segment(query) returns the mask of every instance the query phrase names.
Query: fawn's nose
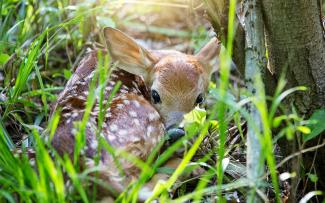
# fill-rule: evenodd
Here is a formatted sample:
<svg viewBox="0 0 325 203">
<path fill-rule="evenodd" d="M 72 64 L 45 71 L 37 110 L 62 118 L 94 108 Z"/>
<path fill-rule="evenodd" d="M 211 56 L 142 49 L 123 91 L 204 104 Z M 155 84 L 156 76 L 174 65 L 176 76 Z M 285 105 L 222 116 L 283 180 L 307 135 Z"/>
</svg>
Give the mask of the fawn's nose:
<svg viewBox="0 0 325 203">
<path fill-rule="evenodd" d="M 179 139 L 185 135 L 185 132 L 183 128 L 179 128 L 175 127 L 177 128 L 171 128 L 167 130 L 167 141 L 168 139 L 169 143 L 173 143 L 177 141 Z"/>
<path fill-rule="evenodd" d="M 184 112 L 176 111 L 169 113 L 167 118 L 166 121 L 167 139 L 170 143 L 177 141 L 177 140 L 185 135 L 185 133 L 184 129 L 179 127 L 179 123 L 183 120 Z"/>
<path fill-rule="evenodd" d="M 174 127 L 178 127 L 179 123 L 183 120 L 183 117 L 185 113 L 180 111 L 172 111 L 174 112 L 170 112 L 167 116 L 166 123 L 165 121 L 165 126 L 167 130 Z"/>
</svg>

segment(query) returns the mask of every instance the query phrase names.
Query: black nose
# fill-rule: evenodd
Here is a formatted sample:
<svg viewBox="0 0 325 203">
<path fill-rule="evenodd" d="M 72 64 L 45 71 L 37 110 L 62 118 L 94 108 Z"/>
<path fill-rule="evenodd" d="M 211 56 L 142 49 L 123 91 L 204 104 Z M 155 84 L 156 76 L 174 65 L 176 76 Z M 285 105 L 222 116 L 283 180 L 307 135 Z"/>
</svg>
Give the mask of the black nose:
<svg viewBox="0 0 325 203">
<path fill-rule="evenodd" d="M 167 140 L 171 143 L 175 142 L 179 139 L 185 135 L 185 132 L 183 128 L 177 128 L 169 127 L 167 130 Z"/>
</svg>

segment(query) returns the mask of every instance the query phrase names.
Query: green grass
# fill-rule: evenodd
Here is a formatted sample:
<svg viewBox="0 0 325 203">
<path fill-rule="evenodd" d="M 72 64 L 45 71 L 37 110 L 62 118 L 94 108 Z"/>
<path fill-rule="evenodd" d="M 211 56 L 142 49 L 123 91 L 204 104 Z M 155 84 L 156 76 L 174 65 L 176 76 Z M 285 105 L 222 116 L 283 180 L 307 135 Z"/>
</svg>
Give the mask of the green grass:
<svg viewBox="0 0 325 203">
<path fill-rule="evenodd" d="M 79 164 L 81 151 L 85 144 L 85 129 L 91 109 L 98 95 L 100 109 L 97 136 L 99 149 L 107 150 L 113 157 L 118 166 L 120 158 L 127 159 L 142 169 L 138 180 L 130 184 L 124 193 L 118 195 L 118 202 L 135 202 L 140 189 L 158 170 L 171 174 L 169 179 L 156 185 L 152 199 L 157 198 L 164 202 L 183 202 L 187 200 L 201 201 L 202 199 L 215 198 L 220 202 L 225 200 L 225 196 L 235 191 L 239 192 L 241 198 L 245 199 L 248 188 L 257 186 L 243 176 L 235 177 L 224 160 L 229 160 L 238 167 L 238 172 L 244 172 L 239 169 L 242 164 L 234 159 L 232 152 L 236 149 L 243 149 L 241 157 L 245 159 L 245 135 L 240 128 L 240 140 L 234 145 L 227 145 L 229 136 L 227 129 L 232 125 L 240 126 L 243 120 L 255 124 L 244 106 L 249 103 L 253 103 L 261 114 L 263 126 L 261 137 L 262 153 L 269 169 L 264 174 L 271 173 L 271 181 L 263 177 L 262 182 L 266 189 L 280 193 L 277 167 L 273 148 L 279 138 L 291 140 L 294 136 L 305 137 L 300 133 L 316 132 L 311 139 L 318 135 L 321 128 L 312 121 L 307 121 L 297 115 L 293 108 L 290 114 L 284 114 L 281 105 L 284 98 L 298 90 L 306 90 L 302 86 L 284 91 L 285 78 L 280 80 L 274 96 L 270 98 L 265 95 L 261 80 L 256 81 L 257 97 L 252 97 L 245 88 L 237 89 L 232 86 L 229 77 L 230 60 L 232 53 L 232 40 L 228 40 L 227 49 L 222 51 L 221 58 L 220 80 L 217 85 L 212 82 L 209 91 L 209 97 L 214 104 L 206 110 L 194 110 L 193 114 L 185 119 L 186 135 L 159 154 L 162 143 L 154 149 L 147 161 L 141 160 L 126 152 L 115 149 L 99 136 L 104 116 L 108 106 L 103 104 L 104 90 L 112 67 L 108 65 L 110 61 L 108 56 L 99 56 L 99 64 L 93 81 L 90 86 L 84 118 L 76 124 L 78 130 L 73 160 L 59 156 L 49 144 L 54 134 L 60 119 L 60 111 L 50 114 L 50 109 L 58 94 L 73 71 L 75 62 L 86 49 L 86 44 L 90 42 L 102 42 L 100 31 L 106 24 L 121 25 L 136 25 L 140 22 L 133 22 L 121 19 L 113 15 L 119 8 L 119 2 L 102 2 L 102 4 L 95 4 L 88 1 L 72 6 L 65 0 L 35 1 L 0 1 L 1 28 L 0 33 L 0 70 L 4 77 L 0 85 L 0 202 L 93 202 L 96 198 L 96 188 L 90 187 L 90 183 L 94 182 L 111 189 L 110 185 L 93 176 L 100 169 L 96 167 L 81 171 Z M 207 33 L 201 29 L 197 32 L 192 30 L 178 32 L 177 29 L 152 26 L 148 30 L 153 33 L 189 40 L 192 49 L 196 49 L 207 40 Z M 202 166 L 207 170 L 196 186 L 186 181 L 179 183 L 178 179 L 185 170 L 191 170 L 198 166 Z M 161 167 L 165 161 L 181 148 L 185 149 L 182 162 L 175 171 Z M 36 150 L 36 158 L 31 160 L 23 153 L 21 157 L 15 156 L 11 151 L 20 147 L 24 152 L 28 146 Z M 234 28 L 233 22 L 235 15 L 235 1 L 230 1 L 228 39 L 232 39 Z M 208 134 L 214 141 L 206 154 L 193 161 L 193 157 L 206 146 L 205 139 Z M 168 190 L 175 189 L 175 185 L 180 185 L 175 199 L 171 200 L 168 194 Z M 238 91 L 241 95 L 240 99 L 236 99 L 234 91 Z M 187 167 L 190 160 L 195 163 L 194 167 Z M 101 19 L 90 24 L 89 19 L 97 19 Z M 110 99 L 119 88 L 117 84 Z M 99 153 L 94 162 L 99 162 Z"/>
</svg>

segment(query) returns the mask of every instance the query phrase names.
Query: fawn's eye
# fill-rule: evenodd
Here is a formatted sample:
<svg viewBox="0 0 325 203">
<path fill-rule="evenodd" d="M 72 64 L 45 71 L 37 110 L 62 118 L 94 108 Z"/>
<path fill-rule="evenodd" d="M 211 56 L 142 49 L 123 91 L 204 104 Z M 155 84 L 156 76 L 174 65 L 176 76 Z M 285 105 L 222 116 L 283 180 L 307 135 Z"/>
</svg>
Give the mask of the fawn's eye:
<svg viewBox="0 0 325 203">
<path fill-rule="evenodd" d="M 160 103 L 161 101 L 160 97 L 157 91 L 156 90 L 152 90 L 151 93 L 151 94 L 154 104 Z"/>
<path fill-rule="evenodd" d="M 204 100 L 203 96 L 201 95 L 203 94 L 199 94 L 199 95 L 196 100 L 195 104 L 197 105 L 198 104 L 202 104 Z"/>
</svg>

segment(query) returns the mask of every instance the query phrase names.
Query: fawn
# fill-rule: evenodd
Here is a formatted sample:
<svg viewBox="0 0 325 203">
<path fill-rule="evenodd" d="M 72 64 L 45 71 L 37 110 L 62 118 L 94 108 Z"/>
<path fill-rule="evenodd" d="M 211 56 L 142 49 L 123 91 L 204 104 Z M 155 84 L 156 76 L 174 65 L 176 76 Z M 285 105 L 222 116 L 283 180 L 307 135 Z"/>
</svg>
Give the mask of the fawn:
<svg viewBox="0 0 325 203">
<path fill-rule="evenodd" d="M 116 82 L 121 80 L 122 86 L 114 97 L 105 113 L 105 119 L 102 127 L 101 134 L 110 145 L 118 149 L 123 149 L 145 161 L 153 149 L 162 139 L 167 129 L 173 128 L 183 119 L 183 115 L 193 110 L 195 106 L 203 102 L 205 93 L 207 91 L 210 75 L 218 68 L 217 57 L 221 48 L 218 40 L 214 38 L 195 55 L 188 55 L 175 51 L 160 50 L 156 51 L 148 50 L 139 45 L 130 37 L 115 28 L 104 28 L 104 37 L 107 44 L 108 51 L 113 61 L 118 62 L 117 69 L 112 72 L 110 80 L 105 89 L 105 100 L 109 96 Z M 57 100 L 55 108 L 61 108 L 61 118 L 55 134 L 52 140 L 52 144 L 60 154 L 68 153 L 72 157 L 75 138 L 74 122 L 83 119 L 90 81 L 97 64 L 97 51 L 91 51 L 81 62 Z M 140 169 L 127 161 L 122 161 L 122 168 L 126 174 L 126 178 L 121 178 L 111 155 L 102 149 L 100 156 L 100 178 L 107 182 L 118 192 L 122 192 L 130 181 L 138 177 Z M 91 161 L 97 150 L 97 142 L 95 133 L 97 125 L 98 107 L 98 101 L 96 101 L 86 127 L 86 147 L 84 153 L 88 158 L 87 167 L 95 164 Z M 145 185 L 139 194 L 139 201 L 145 201 L 151 194 L 153 183 Z M 166 164 L 175 168 L 179 162 L 175 160 L 170 160 Z M 216 59 L 212 65 L 211 59 Z"/>
</svg>

